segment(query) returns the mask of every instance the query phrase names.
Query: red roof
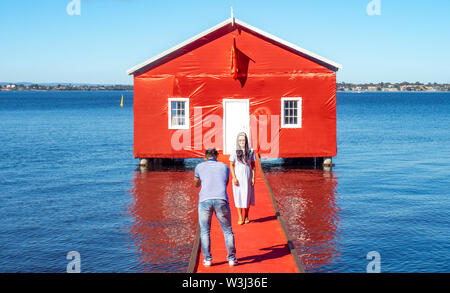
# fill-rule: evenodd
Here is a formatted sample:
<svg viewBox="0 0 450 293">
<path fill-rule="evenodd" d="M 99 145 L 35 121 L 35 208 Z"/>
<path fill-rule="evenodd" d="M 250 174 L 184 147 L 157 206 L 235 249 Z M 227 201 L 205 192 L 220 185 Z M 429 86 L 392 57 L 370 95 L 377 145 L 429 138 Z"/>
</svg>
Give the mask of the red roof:
<svg viewBox="0 0 450 293">
<path fill-rule="evenodd" d="M 274 42 L 287 49 L 317 62 L 334 71 L 342 68 L 342 65 L 307 50 L 254 27 L 240 20 L 233 18 L 229 18 L 223 22 L 179 44 L 149 59 L 144 62 L 133 67 L 127 71 L 127 74 L 138 74 L 148 69 L 156 67 L 160 64 L 160 62 L 169 58 L 173 55 L 178 55 L 181 53 L 186 53 L 190 50 L 189 46 L 195 43 L 208 41 L 208 36 L 223 30 L 224 34 L 237 29 L 241 29 L 257 35 L 269 41 Z"/>
</svg>

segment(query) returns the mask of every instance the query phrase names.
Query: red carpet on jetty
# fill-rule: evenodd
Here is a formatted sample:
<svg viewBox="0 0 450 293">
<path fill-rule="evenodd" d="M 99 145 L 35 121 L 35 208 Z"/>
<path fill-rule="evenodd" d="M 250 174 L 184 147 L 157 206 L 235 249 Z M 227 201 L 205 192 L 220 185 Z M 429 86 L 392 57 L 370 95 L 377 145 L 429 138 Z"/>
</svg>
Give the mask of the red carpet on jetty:
<svg viewBox="0 0 450 293">
<path fill-rule="evenodd" d="M 213 258 L 211 267 L 203 267 L 203 256 L 199 247 L 195 265 L 192 271 L 198 273 L 296 273 L 303 272 L 302 266 L 291 244 L 288 244 L 288 240 L 283 229 L 283 225 L 280 221 L 275 210 L 270 188 L 264 177 L 261 167 L 259 158 L 257 158 L 255 190 L 255 206 L 251 206 L 249 214 L 250 223 L 241 225 L 238 224 L 238 218 L 233 198 L 231 176 L 227 189 L 232 217 L 232 227 L 235 238 L 236 250 L 236 256 L 239 262 L 238 266 L 230 267 L 226 258 L 227 253 L 224 241 L 224 236 L 215 215 L 213 217 L 211 231 L 211 251 Z M 217 159 L 229 165 L 229 156 L 222 155 Z"/>
</svg>

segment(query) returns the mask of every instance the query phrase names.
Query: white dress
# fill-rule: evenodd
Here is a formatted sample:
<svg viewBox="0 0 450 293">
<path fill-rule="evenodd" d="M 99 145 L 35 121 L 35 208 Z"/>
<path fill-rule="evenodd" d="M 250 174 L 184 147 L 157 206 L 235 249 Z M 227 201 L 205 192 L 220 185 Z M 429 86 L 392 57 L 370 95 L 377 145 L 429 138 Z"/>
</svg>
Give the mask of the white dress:
<svg viewBox="0 0 450 293">
<path fill-rule="evenodd" d="M 239 182 L 239 186 L 237 186 L 232 182 L 233 186 L 233 190 L 234 200 L 236 208 L 247 208 L 251 205 L 255 205 L 255 199 L 254 188 L 251 184 L 252 172 L 251 163 L 256 161 L 255 155 L 253 150 L 251 148 L 249 158 L 246 165 L 237 159 L 236 150 L 231 153 L 229 161 L 235 162 L 235 175 Z"/>
</svg>

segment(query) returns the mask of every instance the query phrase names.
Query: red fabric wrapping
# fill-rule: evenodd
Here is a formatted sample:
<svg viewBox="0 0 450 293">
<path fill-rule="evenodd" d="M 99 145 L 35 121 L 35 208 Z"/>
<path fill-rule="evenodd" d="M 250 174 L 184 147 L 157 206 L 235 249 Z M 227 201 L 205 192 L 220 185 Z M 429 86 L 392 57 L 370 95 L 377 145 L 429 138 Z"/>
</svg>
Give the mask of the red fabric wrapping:
<svg viewBox="0 0 450 293">
<path fill-rule="evenodd" d="M 231 70 L 233 79 L 237 79 L 238 73 L 237 63 L 236 50 L 236 42 L 234 38 L 233 40 L 233 44 L 231 50 Z"/>
<path fill-rule="evenodd" d="M 238 25 L 233 26 L 229 25 L 207 35 L 153 64 L 134 76 L 134 156 L 138 158 L 185 158 L 202 157 L 207 146 L 213 145 L 221 152 L 223 148 L 223 125 L 220 119 L 224 116 L 223 99 L 242 99 L 249 100 L 250 129 L 253 148 L 260 151 L 263 157 L 319 157 L 336 156 L 336 75 L 332 68 L 285 46 Z M 189 98 L 190 129 L 184 130 L 168 129 L 168 98 Z M 302 97 L 302 128 L 281 128 L 281 100 L 285 97 Z M 173 149 L 173 140 L 179 140 L 183 149 Z M 278 152 L 274 153 L 270 146 L 271 141 L 278 143 Z M 232 44 L 231 62 L 232 78 L 230 78 L 230 44 Z"/>
</svg>

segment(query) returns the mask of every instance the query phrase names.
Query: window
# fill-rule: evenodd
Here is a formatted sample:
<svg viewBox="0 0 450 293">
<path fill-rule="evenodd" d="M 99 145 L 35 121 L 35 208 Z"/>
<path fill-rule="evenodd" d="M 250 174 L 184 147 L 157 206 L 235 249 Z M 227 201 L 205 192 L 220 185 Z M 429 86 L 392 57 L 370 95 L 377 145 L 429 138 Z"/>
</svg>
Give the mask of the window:
<svg viewBox="0 0 450 293">
<path fill-rule="evenodd" d="M 281 128 L 302 128 L 302 98 L 298 97 L 294 97 L 292 98 L 281 98 Z"/>
<path fill-rule="evenodd" d="M 169 98 L 168 100 L 169 112 L 168 110 L 169 122 L 169 129 L 189 129 L 189 98 Z"/>
</svg>

